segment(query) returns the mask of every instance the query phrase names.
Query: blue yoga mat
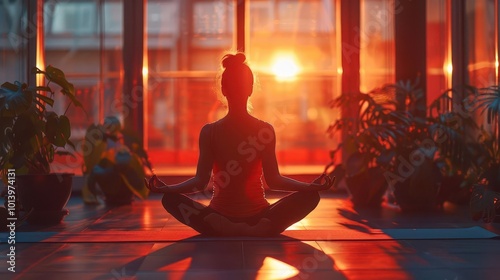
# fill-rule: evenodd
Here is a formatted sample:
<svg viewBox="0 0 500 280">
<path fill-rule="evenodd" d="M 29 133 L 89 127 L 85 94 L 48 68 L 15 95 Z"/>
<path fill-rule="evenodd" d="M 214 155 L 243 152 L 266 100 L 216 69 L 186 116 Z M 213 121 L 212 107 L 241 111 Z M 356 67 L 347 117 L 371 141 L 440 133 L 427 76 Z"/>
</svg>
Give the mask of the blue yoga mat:
<svg viewBox="0 0 500 280">
<path fill-rule="evenodd" d="M 357 240 L 406 240 L 429 239 L 485 239 L 498 237 L 498 235 L 479 226 L 463 228 L 401 229 L 373 229 L 368 232 L 363 232 L 352 229 L 320 230 L 287 230 L 281 236 L 263 238 L 259 237 L 210 237 L 199 235 L 191 229 L 171 231 L 100 231 L 70 232 L 16 232 L 16 243 L 35 243 L 39 242 L 54 243 L 66 243 L 129 242 L 165 242 L 180 241 L 191 237 L 191 241 L 196 240 L 202 241 L 225 240 L 283 240 L 296 239 L 304 241 L 317 241 L 324 240 L 328 241 Z M 0 239 L 2 243 L 6 242 L 9 233 L 0 233 Z"/>
</svg>

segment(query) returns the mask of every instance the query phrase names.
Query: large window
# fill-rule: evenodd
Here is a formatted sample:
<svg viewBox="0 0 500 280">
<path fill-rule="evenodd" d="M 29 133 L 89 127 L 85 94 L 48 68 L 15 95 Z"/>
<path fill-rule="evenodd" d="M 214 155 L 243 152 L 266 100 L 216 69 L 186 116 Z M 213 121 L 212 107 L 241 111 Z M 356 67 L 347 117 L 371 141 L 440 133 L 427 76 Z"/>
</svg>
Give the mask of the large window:
<svg viewBox="0 0 500 280">
<path fill-rule="evenodd" d="M 329 124 L 339 113 L 329 109 L 329 101 L 340 94 L 342 72 L 340 42 L 340 0 L 149 0 L 144 2 L 144 63 L 142 71 L 145 83 L 144 120 L 145 144 L 158 172 L 192 172 L 198 157 L 198 139 L 200 128 L 206 123 L 215 121 L 225 114 L 226 108 L 217 93 L 216 77 L 218 73 L 220 60 L 225 51 L 235 50 L 245 37 L 245 51 L 257 78 L 257 87 L 251 99 L 254 115 L 273 124 L 277 132 L 278 139 L 277 154 L 281 166 L 316 166 L 315 172 L 328 161 L 328 151 L 337 144 L 324 133 Z M 81 140 L 88 125 L 101 122 L 105 116 L 113 115 L 123 120 L 125 116 L 123 50 L 130 42 L 124 42 L 124 4 L 124 0 L 37 0 L 43 3 L 44 22 L 37 28 L 43 30 L 42 65 L 52 65 L 63 69 L 76 88 L 77 94 L 87 111 L 87 115 L 77 110 L 68 110 L 73 125 L 72 138 L 77 143 Z M 381 85 L 394 82 L 395 72 L 394 15 L 398 12 L 393 5 L 399 1 L 383 0 L 360 0 L 360 23 L 350 29 L 359 36 L 360 74 L 360 90 L 366 92 Z M 498 83 L 498 7 L 495 0 L 466 1 L 465 34 L 467 45 L 465 49 L 469 83 L 479 87 Z M 0 79 L 4 81 L 27 80 L 28 57 L 27 42 L 37 30 L 36 19 L 28 20 L 26 0 L 0 1 Z M 457 3 L 449 0 L 427 0 L 427 101 L 432 101 L 435 96 L 450 86 L 451 72 L 451 43 L 450 8 Z M 79 174 L 82 159 L 78 159 L 62 167 Z M 245 2 L 246 16 L 238 18 L 237 7 Z M 56 102 L 58 111 L 67 110 L 64 102 Z M 238 34 L 240 24 L 244 23 L 244 34 Z"/>
<path fill-rule="evenodd" d="M 327 102 L 335 95 L 337 63 L 335 59 L 335 1 L 249 1 L 248 6 L 249 39 L 247 45 L 247 56 L 258 80 L 256 90 L 251 99 L 254 115 L 274 124 L 278 135 L 278 158 L 281 165 L 324 165 L 328 160 L 328 140 L 325 131 L 332 114 Z M 148 148 L 154 163 L 167 168 L 162 170 L 168 171 L 180 166 L 193 167 L 198 155 L 198 138 L 200 129 L 206 122 L 213 122 L 225 114 L 226 108 L 217 95 L 216 77 L 221 58 L 225 51 L 235 50 L 235 1 L 148 1 L 148 64 L 149 94 L 147 106 L 148 116 Z M 288 73 L 287 65 L 293 67 L 296 72 Z"/>
</svg>

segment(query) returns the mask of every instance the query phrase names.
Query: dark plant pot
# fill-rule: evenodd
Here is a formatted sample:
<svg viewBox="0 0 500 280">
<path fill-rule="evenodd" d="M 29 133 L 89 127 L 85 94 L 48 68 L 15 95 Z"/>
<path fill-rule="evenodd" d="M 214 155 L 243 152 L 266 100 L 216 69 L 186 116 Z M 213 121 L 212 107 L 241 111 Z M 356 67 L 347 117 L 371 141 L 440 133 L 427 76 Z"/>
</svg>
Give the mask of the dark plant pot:
<svg viewBox="0 0 500 280">
<path fill-rule="evenodd" d="M 107 172 L 100 173 L 96 173 L 93 175 L 103 194 L 106 205 L 111 207 L 131 204 L 133 200 L 133 194 L 127 186 L 121 177 L 120 173 L 114 168 L 110 168 L 105 171 Z"/>
<path fill-rule="evenodd" d="M 439 169 L 434 165 L 432 161 L 426 161 L 419 166 L 416 166 L 413 173 L 402 182 L 395 183 L 394 188 L 394 195 L 397 203 L 403 212 L 427 212 L 436 211 L 442 208 L 442 201 L 438 201 L 440 174 Z"/>
<path fill-rule="evenodd" d="M 387 189 L 387 182 L 384 176 L 382 168 L 376 167 L 371 168 L 363 172 L 354 176 L 346 177 L 347 186 L 351 195 L 351 199 L 355 207 L 380 207 L 384 194 Z"/>
<path fill-rule="evenodd" d="M 439 179 L 434 177 L 431 173 L 427 173 L 427 175 L 420 174 L 417 172 L 412 175 L 402 182 L 397 182 L 394 186 L 394 196 L 397 203 L 403 212 L 426 212 L 435 211 L 441 208 L 442 203 L 438 202 L 439 184 Z"/>
<path fill-rule="evenodd" d="M 455 175 L 451 176 L 442 176 L 441 184 L 438 195 L 437 200 L 438 203 L 443 203 L 447 201 L 457 204 L 463 205 L 469 203 L 471 194 L 471 190 L 470 187 L 463 187 L 461 186 L 465 179 L 463 175 Z"/>
<path fill-rule="evenodd" d="M 72 188 L 72 179 L 74 174 L 68 173 L 56 173 L 58 174 L 35 175 L 18 175 L 16 179 L 19 196 L 19 200 L 25 212 L 29 214 L 27 220 L 29 224 L 48 225 L 60 223 L 64 217 L 69 214 L 68 210 L 64 209 L 70 197 Z"/>
<path fill-rule="evenodd" d="M 113 188 L 110 192 L 109 188 L 104 187 L 101 187 L 105 196 L 105 202 L 107 206 L 111 206 L 112 207 L 117 206 L 128 205 L 132 203 L 133 201 L 133 194 L 121 179 L 120 178 L 118 182 L 113 185 Z"/>
<path fill-rule="evenodd" d="M 416 212 L 432 212 L 436 211 L 441 208 L 439 203 L 438 205 L 436 198 L 419 196 L 412 195 L 404 186 L 404 183 L 397 183 L 395 187 L 394 195 L 398 205 L 403 212 L 409 212 L 407 213 Z"/>
</svg>

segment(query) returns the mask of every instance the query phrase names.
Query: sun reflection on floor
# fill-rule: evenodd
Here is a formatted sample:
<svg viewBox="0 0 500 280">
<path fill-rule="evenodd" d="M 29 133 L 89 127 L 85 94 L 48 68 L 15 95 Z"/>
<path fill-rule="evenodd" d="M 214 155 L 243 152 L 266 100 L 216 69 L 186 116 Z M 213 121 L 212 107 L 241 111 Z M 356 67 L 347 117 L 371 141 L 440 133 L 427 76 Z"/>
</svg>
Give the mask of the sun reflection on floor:
<svg viewBox="0 0 500 280">
<path fill-rule="evenodd" d="M 256 280 L 273 279 L 288 279 L 295 276 L 299 274 L 299 270 L 292 266 L 271 257 L 265 257 L 262 265 L 257 273 Z"/>
</svg>

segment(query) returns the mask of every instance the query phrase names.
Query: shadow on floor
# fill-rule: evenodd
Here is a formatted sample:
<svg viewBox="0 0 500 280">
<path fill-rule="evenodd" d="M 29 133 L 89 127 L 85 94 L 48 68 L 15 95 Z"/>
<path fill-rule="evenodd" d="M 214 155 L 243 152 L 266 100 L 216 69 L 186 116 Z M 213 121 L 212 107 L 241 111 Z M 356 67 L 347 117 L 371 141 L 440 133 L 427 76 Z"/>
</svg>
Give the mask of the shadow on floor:
<svg viewBox="0 0 500 280">
<path fill-rule="evenodd" d="M 209 242 L 199 235 L 173 243 L 155 243 L 149 254 L 135 259 L 122 266 L 114 268 L 109 274 L 105 274 L 95 279 L 109 279 L 113 277 L 120 279 L 133 276 L 139 278 L 154 278 L 158 277 L 172 279 L 217 279 L 346 279 L 343 273 L 335 270 L 334 260 L 322 251 L 315 242 L 306 243 L 296 239 L 285 237 L 286 241 L 281 242 L 258 240 L 253 241 L 223 240 L 214 243 L 211 237 Z"/>
</svg>

